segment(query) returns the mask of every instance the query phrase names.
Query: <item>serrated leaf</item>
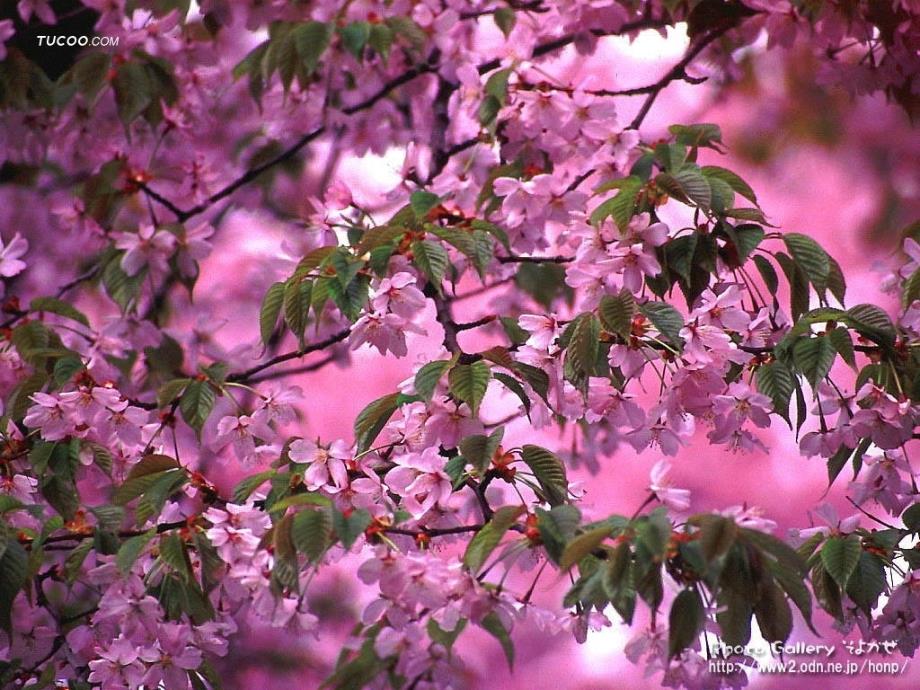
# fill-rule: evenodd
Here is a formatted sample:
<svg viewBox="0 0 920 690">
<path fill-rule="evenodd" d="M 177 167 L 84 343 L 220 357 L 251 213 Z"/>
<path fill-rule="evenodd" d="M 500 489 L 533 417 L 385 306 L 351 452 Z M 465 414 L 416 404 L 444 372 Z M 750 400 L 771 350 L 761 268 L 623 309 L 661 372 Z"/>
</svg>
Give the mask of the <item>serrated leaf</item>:
<svg viewBox="0 0 920 690">
<path fill-rule="evenodd" d="M 260 309 L 260 334 L 264 346 L 268 344 L 275 329 L 284 299 L 285 289 L 285 284 L 282 282 L 276 282 L 269 288 L 264 297 Z"/>
<path fill-rule="evenodd" d="M 596 207 L 590 216 L 590 222 L 594 225 L 599 225 L 607 216 L 612 217 L 618 228 L 622 231 L 626 228 L 635 211 L 637 203 L 637 196 L 642 186 L 641 180 L 633 175 L 617 181 L 619 191 L 617 195 L 606 200 Z"/>
<path fill-rule="evenodd" d="M 639 306 L 640 311 L 659 331 L 665 337 L 674 345 L 681 346 L 682 342 L 679 333 L 684 326 L 684 320 L 680 313 L 671 305 L 663 302 L 647 302 Z"/>
<path fill-rule="evenodd" d="M 2 539 L 6 542 L 0 562 L 0 626 L 8 635 L 12 635 L 11 616 L 14 600 L 28 579 L 28 557 L 24 547 L 13 538 L 3 534 Z"/>
<path fill-rule="evenodd" d="M 70 319 L 88 327 L 90 326 L 87 316 L 72 305 L 60 299 L 52 297 L 39 297 L 32 300 L 30 304 L 30 311 L 37 312 L 44 312 L 53 313 Z"/>
<path fill-rule="evenodd" d="M 478 572 L 490 555 L 498 545 L 504 535 L 525 510 L 523 506 L 504 506 L 496 510 L 492 518 L 473 538 L 468 545 L 463 558 L 464 565 L 473 573 Z"/>
<path fill-rule="evenodd" d="M 813 239 L 809 236 L 797 233 L 784 233 L 783 239 L 792 257 L 801 268 L 808 279 L 817 289 L 821 290 L 825 288 L 830 270 L 830 261 L 827 252 Z"/>
<path fill-rule="evenodd" d="M 716 124 L 710 123 L 699 123 L 690 125 L 673 125 L 669 126 L 668 130 L 675 138 L 676 142 L 687 146 L 700 147 L 708 147 L 719 151 L 722 149 L 717 145 L 722 143 L 722 135 L 720 127 Z"/>
<path fill-rule="evenodd" d="M 215 393 L 208 381 L 194 380 L 186 387 L 180 401 L 180 408 L 183 418 L 190 427 L 199 432 L 211 413 L 216 399 Z"/>
<path fill-rule="evenodd" d="M 303 510 L 294 516 L 291 529 L 291 537 L 297 550 L 306 555 L 310 562 L 315 563 L 322 557 L 329 545 L 332 535 L 332 521 L 331 516 L 327 510 L 320 509 L 318 510 Z"/>
<path fill-rule="evenodd" d="M 159 541 L 159 557 L 161 561 L 169 566 L 182 581 L 187 582 L 191 579 L 192 575 L 190 562 L 187 555 L 184 541 L 176 534 L 164 534 Z"/>
<path fill-rule="evenodd" d="M 554 454 L 542 447 L 528 444 L 523 446 L 521 453 L 521 458 L 530 469 L 536 477 L 546 501 L 554 506 L 560 505 L 565 502 L 568 491 L 568 484 L 565 467 L 561 460 Z"/>
<path fill-rule="evenodd" d="M 411 246 L 414 261 L 431 283 L 439 290 L 449 265 L 449 257 L 447 252 L 440 243 L 428 240 L 413 242 Z"/>
<path fill-rule="evenodd" d="M 537 525 L 543 543 L 548 555 L 554 562 L 558 563 L 566 543 L 573 537 L 579 525 L 581 517 L 580 511 L 573 505 L 564 504 L 555 507 L 548 511 L 539 508 L 535 509 L 538 518 Z"/>
<path fill-rule="evenodd" d="M 430 362 L 422 366 L 416 374 L 414 381 L 414 386 L 415 392 L 425 400 L 430 401 L 437 386 L 444 373 L 456 362 L 455 358 L 448 360 L 438 360 Z"/>
<path fill-rule="evenodd" d="M 768 642 L 786 642 L 792 629 L 792 613 L 786 598 L 778 586 L 770 580 L 762 586 L 761 598 L 755 603 L 754 611 L 761 633 Z"/>
<path fill-rule="evenodd" d="M 354 509 L 347 515 L 335 509 L 332 514 L 332 525 L 334 533 L 346 550 L 350 549 L 357 539 L 372 522 L 372 516 L 366 509 Z"/>
<path fill-rule="evenodd" d="M 483 618 L 479 625 L 498 640 L 502 648 L 509 666 L 509 668 L 513 668 L 515 655 L 514 650 L 514 644 L 509 633 L 502 623 L 501 620 L 495 612 L 491 612 Z"/>
<path fill-rule="evenodd" d="M 668 653 L 670 658 L 674 658 L 696 641 L 702 629 L 704 621 L 704 608 L 699 594 L 693 590 L 685 589 L 676 596 L 671 606 L 669 617 Z"/>
<path fill-rule="evenodd" d="M 885 568 L 883 561 L 876 556 L 864 551 L 859 554 L 859 560 L 846 585 L 846 591 L 848 595 L 866 614 L 871 619 L 871 612 L 878 602 L 879 597 L 885 590 L 887 585 Z"/>
<path fill-rule="evenodd" d="M 354 432 L 357 445 L 357 452 L 361 453 L 369 449 L 374 440 L 383 428 L 398 406 L 399 393 L 393 393 L 374 400 L 362 410 L 356 418 L 354 424 Z"/>
<path fill-rule="evenodd" d="M 339 33 L 342 39 L 342 45 L 359 61 L 362 57 L 363 51 L 370 38 L 371 32 L 371 25 L 365 21 L 357 21 L 349 24 L 339 29 Z"/>
<path fill-rule="evenodd" d="M 749 200 L 756 205 L 758 204 L 756 194 L 747 182 L 734 172 L 725 168 L 717 166 L 703 166 L 701 169 L 702 174 L 709 178 L 714 178 L 722 181 L 726 183 L 736 192 Z"/>
<path fill-rule="evenodd" d="M 794 388 L 794 376 L 787 366 L 779 360 L 759 366 L 756 373 L 757 390 L 771 399 L 774 411 L 788 421 L 789 419 L 788 408 Z"/>
<path fill-rule="evenodd" d="M 561 570 L 567 570 L 582 560 L 602 544 L 611 534 L 613 530 L 608 526 L 600 526 L 592 529 L 577 536 L 567 543 L 559 560 L 559 566 Z"/>
<path fill-rule="evenodd" d="M 471 464 L 480 473 L 484 473 L 491 462 L 494 454 L 501 442 L 504 432 L 504 427 L 497 427 L 490 435 L 478 434 L 466 437 L 460 441 L 459 448 L 461 454 L 467 462 Z"/>
<path fill-rule="evenodd" d="M 699 540 L 703 555 L 708 562 L 723 555 L 732 547 L 738 533 L 737 524 L 733 519 L 725 518 L 715 515 L 706 515 L 701 522 Z"/>
<path fill-rule="evenodd" d="M 486 393 L 491 374 L 490 367 L 481 360 L 468 364 L 458 364 L 452 367 L 448 375 L 449 389 L 451 394 L 460 401 L 468 404 L 475 418 L 478 413 L 478 408 Z"/>
<path fill-rule="evenodd" d="M 624 289 L 616 296 L 606 295 L 601 299 L 598 309 L 598 314 L 605 329 L 626 339 L 630 336 L 633 318 L 637 311 L 634 295 L 628 290 Z"/>
<path fill-rule="evenodd" d="M 331 24 L 314 21 L 310 21 L 293 29 L 291 35 L 297 54 L 304 66 L 304 71 L 307 76 L 311 75 L 317 68 L 320 58 L 329 45 L 333 31 Z"/>
<path fill-rule="evenodd" d="M 417 219 L 420 221 L 424 220 L 430 211 L 440 203 L 440 197 L 432 192 L 424 191 L 415 191 L 410 196 L 410 205 Z"/>
<path fill-rule="evenodd" d="M 799 338 L 795 343 L 792 350 L 793 360 L 797 369 L 804 375 L 814 389 L 828 374 L 836 357 L 836 350 L 830 339 L 826 337 L 820 336 L 813 338 Z"/>
<path fill-rule="evenodd" d="M 566 350 L 567 360 L 576 372 L 586 375 L 591 375 L 594 371 L 599 348 L 600 325 L 597 318 L 591 313 L 583 313 L 576 318 L 571 327 L 571 335 Z"/>
<path fill-rule="evenodd" d="M 848 536 L 831 536 L 825 543 L 820 552 L 821 561 L 826 571 L 841 588 L 845 588 L 850 577 L 856 568 L 860 559 L 861 547 L 858 537 L 849 534 Z"/>
<path fill-rule="evenodd" d="M 129 538 L 123 542 L 118 551 L 116 558 L 116 563 L 119 570 L 123 575 L 127 575 L 131 570 L 134 564 L 149 543 L 156 535 L 156 529 L 154 528 L 142 534 Z"/>
<path fill-rule="evenodd" d="M 860 304 L 850 308 L 846 312 L 850 325 L 866 337 L 885 347 L 893 347 L 897 334 L 894 324 L 888 314 L 878 306 L 871 304 Z"/>
<path fill-rule="evenodd" d="M 239 504 L 244 503 L 257 488 L 274 477 L 277 471 L 273 470 L 268 470 L 242 479 L 235 487 L 233 491 L 232 498 L 233 503 Z"/>
<path fill-rule="evenodd" d="M 521 402 L 525 410 L 525 414 L 529 416 L 532 403 L 529 396 L 521 384 L 513 377 L 500 372 L 495 372 L 492 376 L 505 386 L 509 390 L 516 395 Z"/>
</svg>

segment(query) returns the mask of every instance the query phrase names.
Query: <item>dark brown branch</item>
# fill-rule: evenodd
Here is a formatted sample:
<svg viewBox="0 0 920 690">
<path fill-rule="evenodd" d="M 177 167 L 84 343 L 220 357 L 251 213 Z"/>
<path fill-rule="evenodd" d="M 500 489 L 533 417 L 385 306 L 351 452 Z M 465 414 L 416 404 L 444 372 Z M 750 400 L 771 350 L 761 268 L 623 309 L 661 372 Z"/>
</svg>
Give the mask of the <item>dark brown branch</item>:
<svg viewBox="0 0 920 690">
<path fill-rule="evenodd" d="M 146 184 L 144 190 L 150 197 L 170 210 L 179 222 L 183 222 L 206 211 L 217 202 L 233 194 L 236 190 L 254 180 L 271 168 L 290 159 L 307 145 L 325 133 L 327 129 L 324 124 L 297 139 L 295 143 L 270 160 L 249 169 L 233 181 L 197 205 L 186 210 L 180 209 L 166 199 Z M 395 89 L 424 74 L 436 72 L 438 65 L 430 61 L 425 61 L 388 81 L 375 93 L 356 104 L 342 108 L 341 112 L 347 116 L 370 108 L 387 96 Z M 664 19 L 643 18 L 623 25 L 615 32 L 608 32 L 601 30 L 593 30 L 592 34 L 597 37 L 620 35 L 651 28 L 661 28 L 669 24 Z M 534 49 L 532 57 L 538 58 L 556 51 L 574 42 L 581 34 L 569 33 L 539 45 Z M 480 75 L 501 67 L 501 60 L 498 58 L 481 63 L 477 68 Z M 451 85 L 455 90 L 458 85 Z"/>
<path fill-rule="evenodd" d="M 686 74 L 686 69 L 695 58 L 708 46 L 736 26 L 736 22 L 732 20 L 726 22 L 722 25 L 712 29 L 688 48 L 683 58 L 655 83 L 647 87 L 642 87 L 648 95 L 627 129 L 638 129 L 644 120 L 658 96 L 671 82 L 679 80 L 693 80 Z"/>
<path fill-rule="evenodd" d="M 550 256 L 546 257 L 532 256 L 522 256 L 513 255 L 509 256 L 502 256 L 496 257 L 497 261 L 504 264 L 515 263 L 555 263 L 559 264 L 566 263 L 573 261 L 574 257 L 558 256 Z"/>
<path fill-rule="evenodd" d="M 290 369 L 272 372 L 264 375 L 251 378 L 248 382 L 253 384 L 284 377 L 293 375 L 314 372 L 339 359 L 336 355 L 328 355 L 328 356 L 313 363 Z"/>
<path fill-rule="evenodd" d="M 245 370 L 231 373 L 227 377 L 226 381 L 238 383 L 246 381 L 256 374 L 264 370 L 281 363 L 302 357 L 309 353 L 321 350 L 344 340 L 350 335 L 352 329 L 348 328 L 334 334 L 323 340 L 306 346 L 299 350 L 282 354 L 272 358 L 260 364 Z"/>
<path fill-rule="evenodd" d="M 456 331 L 461 331 L 474 329 L 494 322 L 499 318 L 495 315 L 489 315 L 470 322 L 460 323 L 455 323 L 454 326 Z"/>
</svg>

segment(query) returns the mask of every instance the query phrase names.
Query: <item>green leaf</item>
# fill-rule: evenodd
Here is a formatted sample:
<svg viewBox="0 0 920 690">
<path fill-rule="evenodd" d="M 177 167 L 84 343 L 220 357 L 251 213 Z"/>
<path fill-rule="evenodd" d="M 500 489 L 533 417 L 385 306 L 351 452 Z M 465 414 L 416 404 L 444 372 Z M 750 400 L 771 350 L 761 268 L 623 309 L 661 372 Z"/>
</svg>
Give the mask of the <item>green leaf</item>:
<svg viewBox="0 0 920 690">
<path fill-rule="evenodd" d="M 819 290 L 825 289 L 830 269 L 830 261 L 827 252 L 814 240 L 809 236 L 797 233 L 786 233 L 782 236 L 786 246 L 796 263 L 800 266 L 808 280 Z"/>
<path fill-rule="evenodd" d="M 762 587 L 761 598 L 755 603 L 754 611 L 761 633 L 768 642 L 785 642 L 791 632 L 793 623 L 791 611 L 787 599 L 776 584 L 768 580 Z"/>
<path fill-rule="evenodd" d="M 126 127 L 132 123 L 150 105 L 153 89 L 147 71 L 142 64 L 132 61 L 124 63 L 117 68 L 112 82 L 119 118 Z"/>
<path fill-rule="evenodd" d="M 483 618 L 479 625 L 498 640 L 503 650 L 507 660 L 509 668 L 513 668 L 515 654 L 514 645 L 509 633 L 495 612 L 491 612 Z"/>
<path fill-rule="evenodd" d="M 116 563 L 120 572 L 125 575 L 129 573 L 137 559 L 157 533 L 155 527 L 142 534 L 129 538 L 123 542 L 118 551 L 116 558 Z"/>
<path fill-rule="evenodd" d="M 573 505 L 564 504 L 555 507 L 548 511 L 539 508 L 535 509 L 538 518 L 537 525 L 543 543 L 548 555 L 554 562 L 558 563 L 560 559 L 566 543 L 573 537 L 579 525 L 581 517 L 580 511 Z"/>
<path fill-rule="evenodd" d="M 348 515 L 335 509 L 332 513 L 332 525 L 334 533 L 346 550 L 350 549 L 357 539 L 372 522 L 372 516 L 366 509 L 354 509 Z"/>
<path fill-rule="evenodd" d="M 117 505 L 123 505 L 140 496 L 150 489 L 155 483 L 168 473 L 184 474 L 184 470 L 180 468 L 176 460 L 164 455 L 151 454 L 146 456 L 131 469 L 123 484 L 116 489 L 113 496 L 113 502 Z"/>
<path fill-rule="evenodd" d="M 88 318 L 80 311 L 70 304 L 62 300 L 52 297 L 39 297 L 32 300 L 30 304 L 30 311 L 37 312 L 44 312 L 53 313 L 70 319 L 88 327 L 90 326 Z"/>
<path fill-rule="evenodd" d="M 739 262 L 744 263 L 755 249 L 758 247 L 765 237 L 765 232 L 761 226 L 752 224 L 744 224 L 736 227 L 734 231 L 735 236 L 734 240 L 738 253 Z"/>
<path fill-rule="evenodd" d="M 590 216 L 590 222 L 594 225 L 599 225 L 607 216 L 612 217 L 621 232 L 625 230 L 636 209 L 638 194 L 643 185 L 641 180 L 633 175 L 616 181 L 619 192 L 615 197 L 609 198 L 596 207 Z"/>
<path fill-rule="evenodd" d="M 700 171 L 708 178 L 712 178 L 720 180 L 726 183 L 736 192 L 749 200 L 756 205 L 758 204 L 755 192 L 744 180 L 733 171 L 717 166 L 703 166 Z"/>
<path fill-rule="evenodd" d="M 368 405 L 359 413 L 354 423 L 354 432 L 357 445 L 357 452 L 361 453 L 368 450 L 398 406 L 399 394 L 394 393 L 379 398 Z"/>
<path fill-rule="evenodd" d="M 233 490 L 232 501 L 239 504 L 245 503 L 251 494 L 260 486 L 274 477 L 277 471 L 273 470 L 268 470 L 245 478 L 238 483 Z"/>
<path fill-rule="evenodd" d="M 428 213 L 440 203 L 440 197 L 433 193 L 426 191 L 414 191 L 410 197 L 410 205 L 418 221 L 424 221 Z"/>
<path fill-rule="evenodd" d="M 429 240 L 413 242 L 411 246 L 415 264 L 419 267 L 431 283 L 440 291 L 441 286 L 449 264 L 449 257 L 447 252 L 440 243 Z"/>
<path fill-rule="evenodd" d="M 809 309 L 808 276 L 799 264 L 786 254 L 779 252 L 776 257 L 789 283 L 790 288 L 790 315 L 794 321 Z"/>
<path fill-rule="evenodd" d="M 568 484 L 565 467 L 561 460 L 554 454 L 542 447 L 528 444 L 523 446 L 521 453 L 521 458 L 534 474 L 542 490 L 544 500 L 554 506 L 560 505 L 565 502 L 568 491 Z"/>
<path fill-rule="evenodd" d="M 297 550 L 306 555 L 310 562 L 315 563 L 322 557 L 330 543 L 332 535 L 332 519 L 328 511 L 321 509 L 317 510 L 303 510 L 294 516 L 291 529 L 291 537 Z"/>
<path fill-rule="evenodd" d="M 897 334 L 895 327 L 887 313 L 878 306 L 871 304 L 859 304 L 849 309 L 846 313 L 852 327 L 864 336 L 884 347 L 893 347 Z"/>
<path fill-rule="evenodd" d="M 467 437 L 460 441 L 459 448 L 460 452 L 466 461 L 470 463 L 481 474 L 485 472 L 492 460 L 494 454 L 500 445 L 504 432 L 504 427 L 498 427 L 489 435 L 478 434 Z"/>
<path fill-rule="evenodd" d="M 339 33 L 342 39 L 342 45 L 360 61 L 364 48 L 367 44 L 371 34 L 371 26 L 368 22 L 362 21 L 357 21 L 349 24 L 339 29 Z"/>
<path fill-rule="evenodd" d="M 716 124 L 708 123 L 701 123 L 689 125 L 673 125 L 669 126 L 668 130 L 675 138 L 676 142 L 687 146 L 712 148 L 718 151 L 722 150 L 718 145 L 722 143 L 722 135 L 720 127 Z"/>
<path fill-rule="evenodd" d="M 4 533 L 0 538 L 6 543 L 0 558 L 0 628 L 6 631 L 8 635 L 12 635 L 11 614 L 14 600 L 28 579 L 28 556 L 23 546 L 14 538 Z"/>
<path fill-rule="evenodd" d="M 783 362 L 777 360 L 770 363 L 762 365 L 756 370 L 756 382 L 758 391 L 771 398 L 774 411 L 789 422 L 789 404 L 795 387 L 793 374 Z"/>
<path fill-rule="evenodd" d="M 601 322 L 605 329 L 625 339 L 630 338 L 633 318 L 637 311 L 634 295 L 628 290 L 624 289 L 616 296 L 605 295 L 601 300 L 598 311 Z"/>
<path fill-rule="evenodd" d="M 793 360 L 797 369 L 804 375 L 814 389 L 828 374 L 836 357 L 836 350 L 830 339 L 826 337 L 821 336 L 813 338 L 798 338 L 793 347 Z"/>
<path fill-rule="evenodd" d="M 704 621 L 704 608 L 699 595 L 695 590 L 684 589 L 676 596 L 671 606 L 669 614 L 669 629 L 668 650 L 669 658 L 674 658 L 696 641 L 702 629 Z"/>
<path fill-rule="evenodd" d="M 491 371 L 488 365 L 481 360 L 468 364 L 458 364 L 451 368 L 448 377 L 450 393 L 460 401 L 465 402 L 469 405 L 474 417 L 478 414 L 478 408 L 485 395 L 491 375 Z"/>
<path fill-rule="evenodd" d="M 879 596 L 886 590 L 886 573 L 883 561 L 876 556 L 864 551 L 859 554 L 859 560 L 846 585 L 846 591 L 849 596 L 865 613 L 871 620 L 871 614 L 878 601 Z"/>
<path fill-rule="evenodd" d="M 611 534 L 613 530 L 610 526 L 601 526 L 587 531 L 577 536 L 566 544 L 559 561 L 560 570 L 567 570 L 582 560 L 602 544 Z"/>
<path fill-rule="evenodd" d="M 775 270 L 769 260 L 765 257 L 759 254 L 752 257 L 752 258 L 763 280 L 768 292 L 775 295 L 778 290 L 778 277 Z"/>
<path fill-rule="evenodd" d="M 285 323 L 289 329 L 298 340 L 302 348 L 304 332 L 306 328 L 312 296 L 312 283 L 308 281 L 301 281 L 292 278 L 285 285 L 282 297 Z"/>
<path fill-rule="evenodd" d="M 393 16 L 385 19 L 385 23 L 398 35 L 402 38 L 417 52 L 421 52 L 425 47 L 429 38 L 425 30 L 414 21 L 407 17 L 399 16 Z"/>
<path fill-rule="evenodd" d="M 159 557 L 161 561 L 169 566 L 183 582 L 188 582 L 192 576 L 191 565 L 187 555 L 184 541 L 176 534 L 164 534 L 159 541 Z"/>
<path fill-rule="evenodd" d="M 597 318 L 591 313 L 584 313 L 576 317 L 571 327 L 571 335 L 566 350 L 567 360 L 576 372 L 586 375 L 590 375 L 594 372 L 599 348 L 600 325 Z"/>
<path fill-rule="evenodd" d="M 907 529 L 914 533 L 920 533 L 920 503 L 915 503 L 909 507 L 902 513 L 901 518 L 904 525 Z"/>
<path fill-rule="evenodd" d="M 907 279 L 903 284 L 902 299 L 902 306 L 905 308 L 911 305 L 915 300 L 920 299 L 920 268 L 917 268 Z"/>
<path fill-rule="evenodd" d="M 518 380 L 511 376 L 503 373 L 493 373 L 493 377 L 518 397 L 524 409 L 525 413 L 529 419 L 532 403 L 530 397 L 525 390 L 523 386 Z"/>
<path fill-rule="evenodd" d="M 667 303 L 650 301 L 638 306 L 641 312 L 659 331 L 665 338 L 678 347 L 683 346 L 679 333 L 684 326 L 684 321 L 682 316 L 674 307 Z"/>
<path fill-rule="evenodd" d="M 259 322 L 260 320 L 260 334 L 264 346 L 268 344 L 275 329 L 284 299 L 285 289 L 285 284 L 282 282 L 275 282 L 266 293 L 261 304 Z"/>
<path fill-rule="evenodd" d="M 496 510 L 492 518 L 473 538 L 468 545 L 463 558 L 464 565 L 473 573 L 478 572 L 486 562 L 489 556 L 499 544 L 504 535 L 525 510 L 523 506 L 504 506 Z"/>
<path fill-rule="evenodd" d="M 389 27 L 384 24 L 373 24 L 370 29 L 369 45 L 376 52 L 386 61 L 388 58 L 394 38 L 393 32 Z"/>
<path fill-rule="evenodd" d="M 457 358 L 453 358 L 449 360 L 438 360 L 430 362 L 422 366 L 416 374 L 414 381 L 414 391 L 426 401 L 430 401 L 439 382 L 447 370 L 455 364 Z"/>
<path fill-rule="evenodd" d="M 855 353 L 851 335 L 846 328 L 837 327 L 827 333 L 826 337 L 829 339 L 835 350 L 848 365 L 855 370 L 856 366 Z"/>
<path fill-rule="evenodd" d="M 216 397 L 213 389 L 208 381 L 193 380 L 185 389 L 180 402 L 180 410 L 185 421 L 198 433 L 206 421 L 214 406 Z"/>
<path fill-rule="evenodd" d="M 708 515 L 702 517 L 699 539 L 703 555 L 708 562 L 725 554 L 732 546 L 738 533 L 737 524 L 733 519 L 725 518 L 715 515 Z"/>
<path fill-rule="evenodd" d="M 827 572 L 841 588 L 845 588 L 850 577 L 859 563 L 861 549 L 859 538 L 853 535 L 846 536 L 831 536 L 825 543 L 820 552 L 821 561 Z"/>
<path fill-rule="evenodd" d="M 499 7 L 493 14 L 493 19 L 506 38 L 509 36 L 516 23 L 516 12 L 510 7 Z"/>
<path fill-rule="evenodd" d="M 71 381 L 76 374 L 85 368 L 82 360 L 78 357 L 65 356 L 56 361 L 53 368 L 53 379 L 56 385 L 62 386 Z"/>
<path fill-rule="evenodd" d="M 688 165 L 673 173 L 660 173 L 655 179 L 656 184 L 675 198 L 686 203 L 692 203 L 704 210 L 709 210 L 712 198 L 712 190 L 707 180 L 695 165 Z"/>
<path fill-rule="evenodd" d="M 329 45 L 333 31 L 333 25 L 321 22 L 310 21 L 293 29 L 291 34 L 297 54 L 304 66 L 305 75 L 309 76 L 315 71 L 319 63 L 320 58 Z"/>
</svg>

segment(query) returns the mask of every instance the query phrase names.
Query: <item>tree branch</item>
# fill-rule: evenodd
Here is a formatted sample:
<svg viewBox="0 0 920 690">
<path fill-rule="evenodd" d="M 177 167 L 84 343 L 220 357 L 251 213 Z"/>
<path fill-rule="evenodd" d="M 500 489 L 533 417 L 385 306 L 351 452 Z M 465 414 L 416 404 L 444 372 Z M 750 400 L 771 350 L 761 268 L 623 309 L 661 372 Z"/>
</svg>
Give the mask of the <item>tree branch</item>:
<svg viewBox="0 0 920 690">
<path fill-rule="evenodd" d="M 229 374 L 226 379 L 229 382 L 244 382 L 256 374 L 264 370 L 281 363 L 302 357 L 306 354 L 324 349 L 347 338 L 351 332 L 350 327 L 338 332 L 321 341 L 306 346 L 299 350 L 276 356 L 260 364 L 245 370 Z"/>
<path fill-rule="evenodd" d="M 736 26 L 736 22 L 732 19 L 711 30 L 695 43 L 689 46 L 683 58 L 655 83 L 646 87 L 640 92 L 648 94 L 640 109 L 627 129 L 638 129 L 644 120 L 658 96 L 671 82 L 678 80 L 692 80 L 686 73 L 686 69 L 695 58 L 708 46 Z"/>
</svg>

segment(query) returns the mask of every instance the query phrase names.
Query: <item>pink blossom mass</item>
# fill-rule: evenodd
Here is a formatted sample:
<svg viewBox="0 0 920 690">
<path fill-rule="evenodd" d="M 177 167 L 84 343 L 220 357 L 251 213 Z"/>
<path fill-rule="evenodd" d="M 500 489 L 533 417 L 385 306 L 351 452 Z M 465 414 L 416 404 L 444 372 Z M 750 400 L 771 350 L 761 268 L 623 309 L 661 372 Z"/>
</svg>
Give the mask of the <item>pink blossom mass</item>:
<svg viewBox="0 0 920 690">
<path fill-rule="evenodd" d="M 76 690 L 487 690 L 916 688 L 920 682 L 920 445 L 920 4 L 915 0 L 271 0 L 18 0 L 0 12 L 0 690 L 64 687 Z"/>
</svg>

